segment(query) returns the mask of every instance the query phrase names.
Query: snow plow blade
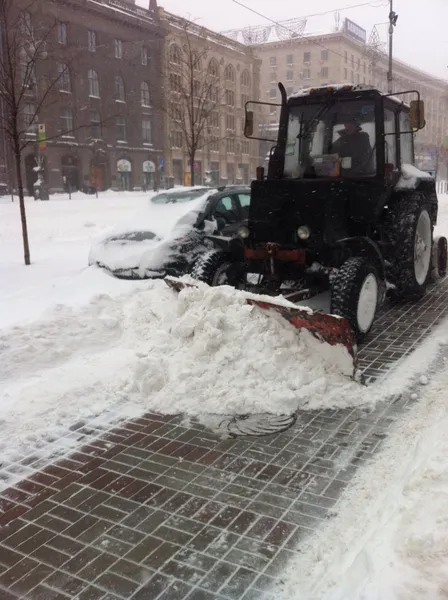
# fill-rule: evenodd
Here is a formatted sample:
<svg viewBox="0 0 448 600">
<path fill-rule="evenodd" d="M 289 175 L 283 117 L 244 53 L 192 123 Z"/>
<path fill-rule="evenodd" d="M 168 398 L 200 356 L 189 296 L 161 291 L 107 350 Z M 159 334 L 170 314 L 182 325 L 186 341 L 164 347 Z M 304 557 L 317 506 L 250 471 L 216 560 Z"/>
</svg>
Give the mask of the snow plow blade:
<svg viewBox="0 0 448 600">
<path fill-rule="evenodd" d="M 354 371 L 354 375 L 356 373 L 358 364 L 356 340 L 352 328 L 346 319 L 323 313 L 317 313 L 299 308 L 291 308 L 275 303 L 275 301 L 258 300 L 254 298 L 246 298 L 248 304 L 260 307 L 265 310 L 275 310 L 297 329 L 305 329 L 321 341 L 329 344 L 333 346 L 338 345 L 344 345 L 353 359 Z M 197 286 L 171 277 L 166 277 L 164 280 L 168 286 L 178 292 L 185 288 Z"/>
</svg>

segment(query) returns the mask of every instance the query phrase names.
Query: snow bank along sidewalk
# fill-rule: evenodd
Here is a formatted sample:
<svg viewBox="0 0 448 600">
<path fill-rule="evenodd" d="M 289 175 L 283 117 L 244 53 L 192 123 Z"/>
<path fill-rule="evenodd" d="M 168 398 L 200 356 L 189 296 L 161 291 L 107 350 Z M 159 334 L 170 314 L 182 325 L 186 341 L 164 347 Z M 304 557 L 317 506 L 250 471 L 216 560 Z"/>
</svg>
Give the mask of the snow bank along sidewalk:
<svg viewBox="0 0 448 600">
<path fill-rule="evenodd" d="M 284 577 L 285 585 L 283 591 L 276 596 L 281 600 L 440 600 L 448 597 L 448 407 L 447 402 L 448 370 L 446 365 L 444 370 L 425 390 L 424 395 L 392 432 L 381 453 L 374 462 L 361 470 L 336 507 L 337 515 L 305 549 L 300 560 L 290 564 Z"/>
<path fill-rule="evenodd" d="M 403 387 L 407 379 L 406 364 L 385 384 L 365 388 L 349 379 L 353 365 L 345 348 L 322 344 L 306 331 L 298 332 L 279 314 L 246 304 L 244 294 L 228 287 L 210 288 L 205 285 L 175 293 L 161 281 L 146 282 L 122 296 L 99 295 L 84 307 L 58 306 L 33 323 L 0 332 L 1 429 L 0 452 L 3 459 L 14 461 L 27 452 L 44 452 L 49 445 L 60 450 L 76 443 L 76 435 L 69 432 L 69 427 L 80 420 L 87 421 L 94 419 L 103 427 L 117 418 L 131 418 L 149 411 L 171 414 L 183 413 L 192 416 L 241 414 L 269 412 L 277 414 L 291 413 L 298 408 L 313 408 L 370 405 Z M 423 368 L 434 350 L 425 345 L 408 368 L 414 375 L 416 363 Z"/>
</svg>

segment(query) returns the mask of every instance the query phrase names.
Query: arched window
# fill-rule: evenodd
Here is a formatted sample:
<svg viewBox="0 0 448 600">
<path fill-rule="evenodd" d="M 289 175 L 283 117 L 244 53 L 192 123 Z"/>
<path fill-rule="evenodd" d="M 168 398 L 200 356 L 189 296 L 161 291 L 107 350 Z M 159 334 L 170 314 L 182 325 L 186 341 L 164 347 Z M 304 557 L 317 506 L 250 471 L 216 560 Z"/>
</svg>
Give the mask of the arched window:
<svg viewBox="0 0 448 600">
<path fill-rule="evenodd" d="M 194 70 L 199 71 L 201 70 L 201 59 L 198 54 L 198 53 L 194 51 L 192 54 L 191 59 L 192 57 L 192 66 Z"/>
<path fill-rule="evenodd" d="M 170 63 L 177 64 L 178 66 L 181 62 L 181 52 L 180 48 L 176 44 L 172 44 L 170 47 L 169 52 L 169 59 Z"/>
<path fill-rule="evenodd" d="M 229 65 L 226 66 L 225 71 L 225 80 L 228 82 L 235 82 L 236 77 L 235 74 L 235 70 L 233 66 L 229 64 Z"/>
<path fill-rule="evenodd" d="M 58 82 L 59 90 L 64 92 L 71 93 L 72 89 L 71 88 L 71 81 L 70 72 L 68 66 L 64 63 L 58 63 L 57 67 L 58 69 Z"/>
<path fill-rule="evenodd" d="M 100 90 L 98 73 L 94 70 L 90 69 L 88 72 L 89 94 L 89 96 L 94 97 L 100 97 Z"/>
<path fill-rule="evenodd" d="M 250 75 L 248 70 L 244 70 L 241 75 L 241 85 L 245 87 L 250 87 L 251 80 L 250 79 Z"/>
<path fill-rule="evenodd" d="M 124 81 L 122 77 L 120 76 L 116 76 L 115 79 L 115 99 L 119 101 L 124 102 L 125 100 L 125 90 Z"/>
<path fill-rule="evenodd" d="M 213 77 L 219 77 L 219 67 L 218 63 L 215 59 L 211 59 L 208 66 L 208 74 L 212 76 Z"/>
<path fill-rule="evenodd" d="M 151 101 L 149 84 L 146 82 L 142 82 L 141 85 L 141 105 L 144 106 L 150 106 Z"/>
</svg>

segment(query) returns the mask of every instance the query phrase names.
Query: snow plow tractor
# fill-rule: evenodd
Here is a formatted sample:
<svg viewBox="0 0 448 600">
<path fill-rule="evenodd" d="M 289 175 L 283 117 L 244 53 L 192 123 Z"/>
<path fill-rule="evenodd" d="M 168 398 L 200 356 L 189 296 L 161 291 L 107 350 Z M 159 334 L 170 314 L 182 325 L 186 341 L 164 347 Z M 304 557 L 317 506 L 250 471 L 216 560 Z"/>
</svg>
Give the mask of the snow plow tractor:
<svg viewBox="0 0 448 600">
<path fill-rule="evenodd" d="M 447 243 L 445 238 L 432 239 L 437 220 L 438 204 L 434 178 L 414 167 L 414 133 L 424 127 L 424 105 L 417 90 L 388 96 L 369 86 L 348 84 L 304 90 L 287 98 L 284 86 L 279 84 L 281 98 L 278 134 L 271 152 L 267 175 L 260 166 L 252 183 L 248 225 L 241 228 L 236 239 L 212 236 L 214 247 L 199 259 L 191 273 L 194 278 L 212 285 L 226 284 L 255 293 L 272 296 L 281 295 L 293 302 L 299 302 L 326 291 L 330 294 L 330 315 L 309 312 L 298 307 L 291 321 L 298 327 L 304 327 L 331 344 L 342 343 L 349 349 L 354 340 L 361 343 L 372 328 L 378 308 L 389 294 L 399 301 L 415 301 L 423 297 L 430 277 L 440 278 L 446 274 Z M 255 133 L 258 112 L 249 110 L 250 101 L 246 106 L 245 136 L 266 142 L 273 141 Z M 271 304 L 264 302 L 264 308 L 278 308 L 274 297 Z M 353 334 L 353 340 L 347 334 L 347 323 Z M 413 98 L 408 105 L 403 100 Z"/>
</svg>

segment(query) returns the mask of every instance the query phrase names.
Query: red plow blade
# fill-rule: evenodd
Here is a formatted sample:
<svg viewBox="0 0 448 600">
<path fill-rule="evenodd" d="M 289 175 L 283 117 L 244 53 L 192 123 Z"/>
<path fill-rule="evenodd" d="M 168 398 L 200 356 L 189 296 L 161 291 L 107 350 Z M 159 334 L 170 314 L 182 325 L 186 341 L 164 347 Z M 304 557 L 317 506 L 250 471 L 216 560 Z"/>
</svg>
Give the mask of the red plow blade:
<svg viewBox="0 0 448 600">
<path fill-rule="evenodd" d="M 275 310 L 297 329 L 305 329 L 318 339 L 333 346 L 341 344 L 346 348 L 353 359 L 354 369 L 355 374 L 357 367 L 357 347 L 355 337 L 352 328 L 346 319 L 336 317 L 328 314 L 311 312 L 305 309 L 287 307 L 277 303 L 264 300 L 258 300 L 254 298 L 246 298 L 248 304 L 260 307 L 265 310 Z M 194 284 L 186 283 L 175 278 L 167 277 L 164 280 L 169 287 L 179 292 L 184 288 L 195 287 Z"/>
</svg>

